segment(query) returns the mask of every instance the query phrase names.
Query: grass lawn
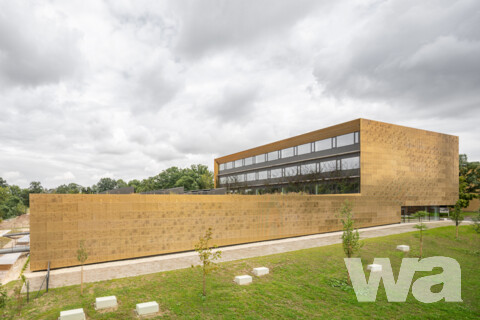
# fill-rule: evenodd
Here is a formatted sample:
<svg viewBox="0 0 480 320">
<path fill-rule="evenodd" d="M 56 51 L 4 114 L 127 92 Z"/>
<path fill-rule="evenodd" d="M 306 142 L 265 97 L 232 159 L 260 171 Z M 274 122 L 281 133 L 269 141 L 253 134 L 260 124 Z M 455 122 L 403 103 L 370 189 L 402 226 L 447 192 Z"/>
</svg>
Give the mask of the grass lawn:
<svg viewBox="0 0 480 320">
<path fill-rule="evenodd" d="M 462 271 L 462 303 L 442 302 L 426 304 L 417 301 L 410 292 L 406 303 L 387 303 L 385 292 L 381 283 L 376 303 L 358 303 L 352 289 L 342 283 L 347 275 L 343 260 L 344 256 L 341 245 L 334 245 L 224 263 L 219 270 L 208 277 L 207 284 L 208 296 L 204 299 L 201 295 L 201 275 L 199 269 L 186 269 L 129 278 L 85 284 L 84 295 L 80 297 L 80 285 L 54 289 L 23 306 L 19 312 L 16 308 L 17 303 L 10 299 L 6 308 L 5 319 L 57 319 L 60 311 L 83 307 L 89 319 L 132 319 L 136 302 L 157 301 L 163 314 L 151 319 L 172 318 L 205 319 L 310 319 L 314 318 L 337 319 L 420 319 L 480 319 L 480 235 L 473 232 L 472 226 L 461 226 L 459 241 L 454 240 L 454 227 L 437 228 L 426 231 L 424 241 L 424 256 L 445 256 L 455 258 L 460 264 Z M 404 253 L 394 250 L 397 244 L 406 244 L 411 246 L 410 258 L 418 255 L 418 241 L 417 232 L 364 240 L 365 244 L 359 255 L 364 265 L 372 263 L 374 257 L 389 257 L 396 277 Z M 233 284 L 234 275 L 251 274 L 251 268 L 260 266 L 270 267 L 270 274 L 260 278 L 254 277 L 252 285 L 240 286 Z M 94 310 L 95 297 L 115 295 L 120 303 L 116 312 L 101 313 Z M 442 290 L 440 285 L 433 287 L 435 292 Z M 14 284 L 10 283 L 7 287 L 11 289 Z"/>
</svg>

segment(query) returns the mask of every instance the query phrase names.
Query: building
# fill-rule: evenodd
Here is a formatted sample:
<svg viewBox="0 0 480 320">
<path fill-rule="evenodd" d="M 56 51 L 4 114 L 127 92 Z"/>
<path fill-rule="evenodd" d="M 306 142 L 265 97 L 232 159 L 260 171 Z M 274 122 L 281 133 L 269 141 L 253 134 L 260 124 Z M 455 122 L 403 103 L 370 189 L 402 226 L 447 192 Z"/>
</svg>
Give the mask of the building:
<svg viewBox="0 0 480 320">
<path fill-rule="evenodd" d="M 402 212 L 409 213 L 425 208 L 433 213 L 438 213 L 440 206 L 452 205 L 458 196 L 458 137 L 363 119 L 352 121 L 275 142 L 219 158 L 214 159 L 215 184 L 231 193 L 250 194 L 301 192 L 312 194 L 357 194 L 370 197 L 376 195 L 380 201 L 397 199 L 401 202 Z M 386 189 L 391 193 L 385 194 Z"/>
<path fill-rule="evenodd" d="M 214 160 L 214 169 L 217 186 L 226 185 L 231 194 L 30 194 L 30 267 L 32 271 L 56 268 L 78 265 L 76 252 L 82 240 L 89 255 L 87 263 L 95 263 L 192 250 L 199 237 L 209 228 L 213 228 L 213 242 L 221 246 L 337 231 L 343 229 L 337 213 L 346 201 L 352 202 L 356 228 L 401 223 L 401 211 L 425 209 L 435 213 L 440 206 L 454 205 L 458 198 L 458 137 L 363 119 L 352 121 L 219 158 Z M 228 181 L 228 176 L 238 176 L 234 182 Z"/>
</svg>

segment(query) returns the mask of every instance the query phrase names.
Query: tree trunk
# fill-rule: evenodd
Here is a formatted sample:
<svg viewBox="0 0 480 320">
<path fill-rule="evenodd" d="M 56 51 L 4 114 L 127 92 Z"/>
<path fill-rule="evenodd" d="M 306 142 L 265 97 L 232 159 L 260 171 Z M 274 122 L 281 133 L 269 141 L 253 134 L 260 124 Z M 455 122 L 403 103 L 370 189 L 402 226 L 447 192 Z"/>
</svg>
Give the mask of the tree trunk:
<svg viewBox="0 0 480 320">
<path fill-rule="evenodd" d="M 81 293 L 83 296 L 83 262 L 81 265 Z"/>
<path fill-rule="evenodd" d="M 206 279 L 205 270 L 203 273 L 203 296 L 206 296 Z"/>
<path fill-rule="evenodd" d="M 423 234 L 421 229 L 420 234 L 420 260 L 422 257 L 423 241 Z"/>
<path fill-rule="evenodd" d="M 459 226 L 457 222 L 456 227 L 456 238 L 458 241 L 458 232 Z"/>
</svg>

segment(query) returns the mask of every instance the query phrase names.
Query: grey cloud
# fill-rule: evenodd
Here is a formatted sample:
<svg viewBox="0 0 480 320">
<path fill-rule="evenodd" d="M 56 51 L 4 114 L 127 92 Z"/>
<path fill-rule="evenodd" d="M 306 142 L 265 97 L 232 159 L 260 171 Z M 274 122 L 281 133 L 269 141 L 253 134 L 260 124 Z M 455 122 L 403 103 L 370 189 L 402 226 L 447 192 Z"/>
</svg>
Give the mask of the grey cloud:
<svg viewBox="0 0 480 320">
<path fill-rule="evenodd" d="M 278 36 L 315 8 L 322 4 L 322 2 L 309 0 L 288 1 L 270 0 L 219 1 L 214 0 L 205 1 L 190 1 L 176 3 L 176 12 L 183 18 L 177 46 L 178 51 L 182 54 L 189 57 L 198 57 L 211 50 L 229 46 L 237 47 L 245 43 L 267 36 Z"/>
<path fill-rule="evenodd" d="M 50 189 L 68 181 L 90 186 L 106 175 L 127 180 L 152 176 L 171 166 L 186 167 L 193 163 L 204 163 L 212 168 L 213 158 L 353 119 L 362 117 L 453 134 L 460 136 L 460 152 L 466 152 L 472 160 L 479 159 L 478 140 L 478 78 L 479 35 L 478 4 L 474 1 L 371 1 L 361 3 L 345 1 L 326 2 L 310 1 L 246 1 L 145 2 L 125 3 L 111 0 L 110 5 L 98 2 L 59 2 L 39 1 L 37 5 L 5 2 L 0 13 L 0 175 L 10 175 L 8 181 L 26 187 L 30 181 L 39 180 Z"/>
<path fill-rule="evenodd" d="M 480 20 L 478 16 L 480 5 L 477 1 L 463 1 L 451 2 L 439 1 L 427 2 L 407 1 L 383 2 L 373 10 L 363 27 L 359 28 L 352 36 L 353 40 L 343 47 L 331 48 L 320 53 L 314 73 L 320 85 L 324 87 L 326 93 L 335 97 L 361 99 L 367 101 L 386 101 L 391 104 L 417 110 L 421 106 L 422 112 L 431 113 L 433 109 L 440 116 L 455 116 L 469 110 L 480 103 L 480 43 Z"/>
<path fill-rule="evenodd" d="M 0 15 L 0 79 L 4 84 L 33 86 L 43 84 L 56 83 L 75 74 L 82 61 L 79 45 L 80 34 L 66 26 L 62 18 L 58 15 L 54 17 L 42 13 L 36 5 L 16 1 L 3 6 Z"/>
<path fill-rule="evenodd" d="M 251 120 L 249 117 L 255 108 L 255 100 L 258 95 L 258 90 L 252 86 L 240 87 L 233 87 L 227 86 L 219 91 L 220 98 L 218 98 L 209 106 L 205 108 L 221 122 L 233 122 L 240 123 L 246 121 L 247 119 Z"/>
</svg>

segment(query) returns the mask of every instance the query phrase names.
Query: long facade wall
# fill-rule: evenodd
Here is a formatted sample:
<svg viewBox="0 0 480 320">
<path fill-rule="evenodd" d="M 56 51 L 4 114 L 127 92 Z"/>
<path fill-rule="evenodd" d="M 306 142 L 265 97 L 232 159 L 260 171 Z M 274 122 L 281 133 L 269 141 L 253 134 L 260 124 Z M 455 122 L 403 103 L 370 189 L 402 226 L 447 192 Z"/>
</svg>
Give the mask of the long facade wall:
<svg viewBox="0 0 480 320">
<path fill-rule="evenodd" d="M 84 240 L 89 256 L 87 263 L 108 261 L 182 251 L 192 250 L 199 237 L 211 226 L 214 231 L 214 243 L 219 246 L 341 230 L 337 214 L 344 200 L 348 199 L 353 202 L 357 226 L 362 227 L 399 222 L 390 218 L 395 216 L 396 207 L 387 201 L 379 203 L 353 195 L 312 196 L 308 195 L 170 195 L 67 195 L 31 194 L 31 255 L 30 266 L 31 270 L 44 270 L 50 260 L 52 268 L 79 265 L 75 255 L 80 241 Z"/>
<path fill-rule="evenodd" d="M 400 223 L 401 206 L 453 205 L 458 198 L 458 137 L 367 120 L 359 119 L 322 130 L 242 152 L 215 160 L 215 173 L 221 163 L 252 155 L 359 130 L 360 134 L 360 194 L 340 195 L 171 195 L 62 195 L 40 194 L 30 196 L 31 252 L 31 270 L 44 270 L 50 260 L 52 268 L 77 265 L 76 252 L 80 241 L 84 239 L 89 256 L 87 263 L 101 262 L 174 252 L 192 250 L 199 237 L 211 226 L 214 230 L 214 243 L 220 246 L 341 230 L 337 214 L 343 201 L 347 199 L 353 202 L 356 224 L 360 227 Z"/>
</svg>

